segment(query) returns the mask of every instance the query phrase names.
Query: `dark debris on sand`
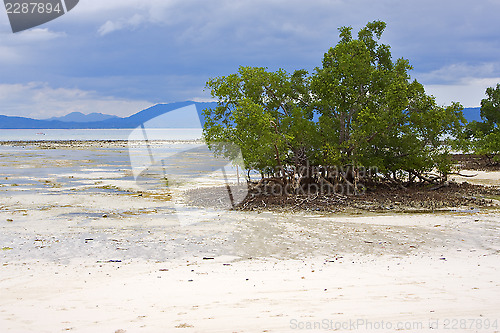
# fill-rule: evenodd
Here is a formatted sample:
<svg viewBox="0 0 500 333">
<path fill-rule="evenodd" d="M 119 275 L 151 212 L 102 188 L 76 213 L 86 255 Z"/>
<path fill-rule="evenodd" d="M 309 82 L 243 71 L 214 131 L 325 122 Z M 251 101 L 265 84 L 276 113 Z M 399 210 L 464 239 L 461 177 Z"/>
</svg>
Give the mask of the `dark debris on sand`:
<svg viewBox="0 0 500 333">
<path fill-rule="evenodd" d="M 482 155 L 466 154 L 456 154 L 452 155 L 452 159 L 455 165 L 460 169 L 482 171 L 500 171 L 500 163 L 494 161 L 492 157 Z"/>
<path fill-rule="evenodd" d="M 236 203 L 233 209 L 248 211 L 307 211 L 328 212 L 357 211 L 368 211 L 379 212 L 383 211 L 404 212 L 411 212 L 445 210 L 460 208 L 470 209 L 490 207 L 496 207 L 494 198 L 500 198 L 500 189 L 495 187 L 488 187 L 466 183 L 459 184 L 451 182 L 439 188 L 423 185 L 414 185 L 405 189 L 381 185 L 376 188 L 367 189 L 365 193 L 356 196 L 326 195 L 317 193 L 308 195 L 267 195 L 250 193 L 242 200 Z M 198 188 L 186 192 L 186 202 L 190 205 L 215 208 L 228 208 L 228 200 L 223 199 L 228 193 L 225 187 Z"/>
</svg>

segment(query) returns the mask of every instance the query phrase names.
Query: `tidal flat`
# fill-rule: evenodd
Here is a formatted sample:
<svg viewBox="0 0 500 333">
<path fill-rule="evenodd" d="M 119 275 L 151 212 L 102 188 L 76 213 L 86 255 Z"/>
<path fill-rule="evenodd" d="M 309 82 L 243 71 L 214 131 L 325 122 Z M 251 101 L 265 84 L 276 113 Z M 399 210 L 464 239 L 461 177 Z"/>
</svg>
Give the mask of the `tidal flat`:
<svg viewBox="0 0 500 333">
<path fill-rule="evenodd" d="M 382 331 L 416 331 L 449 332 L 454 320 L 475 321 L 460 332 L 500 332 L 500 213 L 497 200 L 487 208 L 459 207 L 453 210 L 418 213 L 374 212 L 246 211 L 191 206 L 185 194 L 194 189 L 238 181 L 232 169 L 224 175 L 207 173 L 214 169 L 209 164 L 196 175 L 191 167 L 196 163 L 197 155 L 177 157 L 174 164 L 158 163 L 138 173 L 130 159 L 131 145 L 122 141 L 3 143 L 0 147 L 0 331 L 5 332 L 168 332 L 181 329 L 186 332 L 291 332 L 311 326 L 317 331 L 373 331 L 373 323 L 392 323 Z M 197 142 L 157 142 L 155 147 L 168 157 L 195 146 Z M 498 173 L 481 172 L 479 183 L 498 184 Z M 167 168 L 176 171 L 183 184 L 172 186 L 173 178 L 163 172 Z M 479 329 L 476 323 L 486 324 L 488 319 L 489 329 Z M 357 322 L 358 326 L 345 328 L 342 323 Z M 149 152 L 135 150 L 147 161 Z"/>
</svg>

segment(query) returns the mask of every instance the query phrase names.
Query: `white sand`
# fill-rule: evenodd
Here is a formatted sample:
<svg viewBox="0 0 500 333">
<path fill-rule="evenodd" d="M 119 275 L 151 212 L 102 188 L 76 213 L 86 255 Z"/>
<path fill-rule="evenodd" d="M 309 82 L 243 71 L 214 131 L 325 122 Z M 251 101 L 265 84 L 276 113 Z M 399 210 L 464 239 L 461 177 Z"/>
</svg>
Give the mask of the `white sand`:
<svg viewBox="0 0 500 333">
<path fill-rule="evenodd" d="M 498 234 L 499 214 L 482 212 L 471 214 L 352 217 L 306 217 L 285 215 L 237 213 L 235 224 L 219 223 L 179 231 L 179 226 L 145 218 L 138 220 L 101 219 L 89 224 L 57 227 L 55 223 L 42 222 L 31 229 L 23 222 L 5 222 L 5 213 L 1 217 L 3 233 L 13 236 L 16 229 L 21 229 L 17 236 L 26 240 L 21 251 L 17 251 L 18 243 L 11 244 L 12 250 L 4 250 L 0 281 L 0 332 L 7 332 L 115 332 L 120 329 L 130 332 L 171 332 L 177 329 L 192 332 L 285 332 L 326 320 L 333 320 L 326 328 L 349 323 L 357 323 L 356 331 L 366 331 L 365 324 L 420 325 L 406 331 L 429 331 L 429 322 L 440 321 L 440 329 L 431 332 L 448 332 L 444 325 L 455 319 L 473 319 L 483 323 L 500 319 L 499 241 Z M 202 250 L 194 246 L 197 237 L 205 235 L 210 247 Z M 169 232 L 168 239 L 175 239 L 180 249 L 167 245 L 162 230 Z M 152 235 L 136 237 L 134 230 L 151 230 Z M 463 332 L 494 332 L 500 329 L 477 330 L 471 329 L 452 330 Z M 162 253 L 161 248 L 169 248 L 168 254 Z M 203 261 L 203 256 L 216 258 Z"/>
<path fill-rule="evenodd" d="M 472 178 L 466 177 L 454 176 L 450 177 L 458 182 L 462 182 L 466 181 L 473 184 L 490 186 L 492 185 L 496 186 L 500 186 L 500 171 L 492 172 L 481 171 L 469 170 L 465 170 L 460 173 L 464 175 L 473 176 Z"/>
<path fill-rule="evenodd" d="M 446 261 L 436 258 L 360 258 L 347 256 L 343 262 L 326 263 L 318 258 L 303 261 L 281 260 L 256 260 L 232 262 L 221 259 L 216 262 L 204 262 L 198 258 L 179 262 L 136 262 L 99 264 L 94 262 L 75 261 L 67 265 L 40 262 L 10 264 L 3 267 L 1 285 L 2 293 L 0 326 L 3 332 L 55 332 L 64 330 L 78 332 L 114 332 L 121 329 L 131 332 L 171 332 L 181 325 L 188 326 L 187 332 L 286 332 L 297 326 L 327 320 L 335 321 L 331 326 L 363 320 L 367 322 L 412 325 L 408 331 L 429 331 L 429 322 L 440 320 L 442 329 L 433 331 L 446 332 L 446 320 L 461 319 L 491 320 L 498 319 L 500 304 L 500 288 L 498 282 L 498 258 L 477 256 L 448 256 Z M 482 331 L 491 332 L 499 330 L 462 329 L 453 331 Z M 368 328 L 361 324 L 357 329 L 362 331 Z"/>
</svg>

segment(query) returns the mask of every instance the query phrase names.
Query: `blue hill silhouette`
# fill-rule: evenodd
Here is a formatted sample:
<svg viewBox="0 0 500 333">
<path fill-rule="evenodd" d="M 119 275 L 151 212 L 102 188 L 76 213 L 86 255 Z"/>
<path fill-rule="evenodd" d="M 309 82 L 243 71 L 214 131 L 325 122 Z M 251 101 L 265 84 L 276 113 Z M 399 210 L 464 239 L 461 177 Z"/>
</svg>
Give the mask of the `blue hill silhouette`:
<svg viewBox="0 0 500 333">
<path fill-rule="evenodd" d="M 201 112 L 207 108 L 216 106 L 216 102 L 198 102 L 187 101 L 164 104 L 157 104 L 128 117 L 124 118 L 115 117 L 98 121 L 83 121 L 79 118 L 78 121 L 67 121 L 72 119 L 64 117 L 62 122 L 60 118 L 41 120 L 28 118 L 7 116 L 0 116 L 0 129 L 121 129 L 136 128 L 145 122 L 170 111 L 190 105 L 195 104 L 202 124 L 205 123 Z M 467 121 L 481 121 L 480 114 L 480 107 L 474 108 L 465 108 L 463 112 Z M 194 127 L 189 123 L 189 119 L 179 117 L 169 126 L 172 128 L 189 128 Z"/>
<path fill-rule="evenodd" d="M 80 112 L 73 112 L 61 117 L 54 117 L 47 119 L 42 119 L 45 120 L 52 121 L 77 122 L 95 122 L 102 121 L 114 118 L 120 118 L 118 117 L 113 115 L 109 115 L 100 113 L 94 113 L 88 114 L 86 115 Z"/>
<path fill-rule="evenodd" d="M 216 106 L 216 102 L 198 102 L 187 101 L 183 102 L 163 104 L 159 104 L 152 106 L 126 118 L 115 117 L 98 121 L 72 121 L 53 119 L 40 120 L 22 117 L 0 116 L 0 129 L 121 129 L 136 128 L 145 122 L 165 113 L 193 104 L 195 104 L 202 123 L 204 123 L 202 115 L 203 109 Z M 189 128 L 194 126 L 188 122 L 190 120 L 179 117 L 174 120 L 170 126 L 172 128 Z"/>
</svg>

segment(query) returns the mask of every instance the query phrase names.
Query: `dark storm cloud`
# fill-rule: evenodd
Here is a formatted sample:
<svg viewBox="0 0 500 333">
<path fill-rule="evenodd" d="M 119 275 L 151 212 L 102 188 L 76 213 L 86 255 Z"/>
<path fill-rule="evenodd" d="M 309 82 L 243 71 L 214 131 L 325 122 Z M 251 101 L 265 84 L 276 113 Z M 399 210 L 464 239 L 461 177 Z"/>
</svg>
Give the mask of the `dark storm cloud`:
<svg viewBox="0 0 500 333">
<path fill-rule="evenodd" d="M 337 42 L 338 26 L 350 25 L 356 30 L 377 18 L 389 23 L 382 41 L 391 45 L 394 57 L 407 57 L 414 67 L 413 76 L 420 80 L 443 104 L 452 99 L 468 104 L 478 104 L 485 87 L 500 79 L 500 62 L 497 56 L 500 52 L 500 22 L 495 18 L 500 10 L 499 1 L 337 1 L 274 1 L 248 0 L 242 1 L 89 0 L 82 2 L 70 13 L 37 29 L 13 35 L 10 31 L 6 16 L 0 16 L 0 73 L 3 95 L 0 90 L 0 100 L 6 109 L 11 109 L 20 114 L 31 98 L 16 100 L 2 98 L 10 86 L 14 85 L 29 94 L 46 92 L 51 89 L 51 98 L 57 100 L 57 91 L 61 92 L 61 98 L 68 95 L 68 90 L 88 92 L 78 103 L 104 107 L 99 101 L 109 101 L 110 113 L 124 114 L 111 101 L 150 103 L 209 98 L 208 92 L 202 90 L 207 78 L 235 72 L 240 65 L 263 66 L 273 69 L 281 67 L 289 70 L 304 68 L 311 71 L 320 64 L 323 53 Z M 42 85 L 45 90 L 35 90 Z M 457 97 L 452 95 L 456 87 Z"/>
</svg>

